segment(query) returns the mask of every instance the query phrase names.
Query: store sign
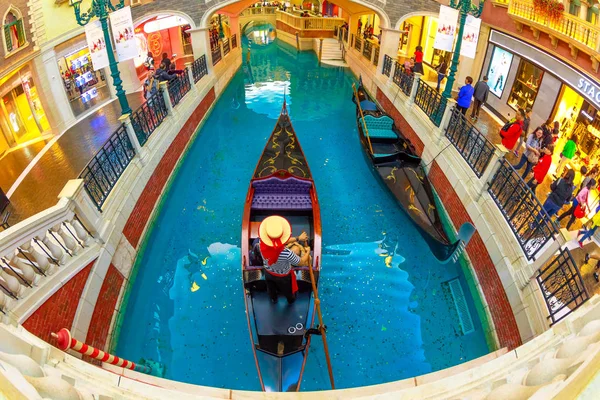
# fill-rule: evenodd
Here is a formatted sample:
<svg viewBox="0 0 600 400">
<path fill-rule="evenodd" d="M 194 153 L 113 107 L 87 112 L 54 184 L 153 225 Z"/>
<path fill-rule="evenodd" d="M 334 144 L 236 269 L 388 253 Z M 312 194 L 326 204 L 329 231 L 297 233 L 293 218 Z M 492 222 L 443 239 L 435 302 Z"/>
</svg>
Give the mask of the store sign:
<svg viewBox="0 0 600 400">
<path fill-rule="evenodd" d="M 583 78 L 580 78 L 578 83 L 577 88 L 586 94 L 589 99 L 593 100 L 596 106 L 600 107 L 600 88 L 595 84 Z"/>
<path fill-rule="evenodd" d="M 110 14 L 110 19 L 114 42 L 118 60 L 123 61 L 136 58 L 138 55 L 137 43 L 134 34 L 134 29 L 130 7 L 125 7 L 115 11 Z"/>
<path fill-rule="evenodd" d="M 107 54 L 106 44 L 100 21 L 96 20 L 88 23 L 85 27 L 85 34 L 92 61 L 93 69 L 96 70 L 103 69 L 109 65 L 108 52 Z"/>
<path fill-rule="evenodd" d="M 471 15 L 467 15 L 466 23 L 464 29 L 461 48 L 460 55 L 470 58 L 475 58 L 481 23 L 481 19 L 476 18 Z"/>
<path fill-rule="evenodd" d="M 442 5 L 441 4 L 438 22 L 438 26 L 433 47 L 440 50 L 452 52 L 453 48 L 454 38 L 456 30 L 458 16 L 459 14 L 458 10 Z"/>
</svg>

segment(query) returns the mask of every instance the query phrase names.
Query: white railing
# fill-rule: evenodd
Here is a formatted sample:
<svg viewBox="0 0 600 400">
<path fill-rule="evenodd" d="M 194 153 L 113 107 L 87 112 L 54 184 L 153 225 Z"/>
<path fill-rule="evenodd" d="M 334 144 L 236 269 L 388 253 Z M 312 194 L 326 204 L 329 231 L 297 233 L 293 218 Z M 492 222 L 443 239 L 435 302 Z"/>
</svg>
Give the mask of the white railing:
<svg viewBox="0 0 600 400">
<path fill-rule="evenodd" d="M 345 20 L 341 18 L 306 17 L 300 17 L 277 9 L 276 13 L 277 15 L 277 20 L 299 30 L 329 30 L 334 31 L 338 27 L 344 24 Z"/>
<path fill-rule="evenodd" d="M 238 16 L 243 17 L 257 15 L 272 15 L 276 13 L 277 7 L 251 7 L 246 9 Z"/>
</svg>

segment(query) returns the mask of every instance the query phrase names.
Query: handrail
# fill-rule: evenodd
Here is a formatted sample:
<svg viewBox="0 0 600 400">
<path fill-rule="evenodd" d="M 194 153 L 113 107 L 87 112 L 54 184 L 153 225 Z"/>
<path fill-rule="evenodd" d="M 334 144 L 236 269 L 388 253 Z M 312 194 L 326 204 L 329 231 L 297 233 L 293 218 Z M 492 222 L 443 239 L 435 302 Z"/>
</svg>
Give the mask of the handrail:
<svg viewBox="0 0 600 400">
<path fill-rule="evenodd" d="M 370 153 L 373 154 L 373 150 L 368 130 L 367 126 L 362 109 L 360 105 L 360 101 L 356 87 L 357 86 L 353 83 L 352 85 L 354 93 L 356 100 L 356 104 L 359 110 L 361 117 L 364 126 L 367 139 L 369 145 Z"/>
<path fill-rule="evenodd" d="M 313 268 L 309 268 L 309 273 L 311 280 L 312 289 L 313 289 L 314 300 L 320 324 L 318 328 L 323 340 L 324 350 L 328 367 L 329 376 L 332 389 L 335 389 L 335 386 L 332 368 L 326 336 L 326 329 L 323 320 L 322 313 L 320 305 L 320 300 L 318 297 L 318 290 L 316 284 L 314 275 Z M 317 255 L 315 265 L 318 269 L 319 262 L 319 258 Z"/>
<path fill-rule="evenodd" d="M 334 18 L 312 17 L 300 17 L 277 9 L 276 13 L 277 15 L 277 20 L 299 30 L 329 30 L 334 31 L 336 27 L 342 26 L 345 21 L 343 18 Z"/>
</svg>

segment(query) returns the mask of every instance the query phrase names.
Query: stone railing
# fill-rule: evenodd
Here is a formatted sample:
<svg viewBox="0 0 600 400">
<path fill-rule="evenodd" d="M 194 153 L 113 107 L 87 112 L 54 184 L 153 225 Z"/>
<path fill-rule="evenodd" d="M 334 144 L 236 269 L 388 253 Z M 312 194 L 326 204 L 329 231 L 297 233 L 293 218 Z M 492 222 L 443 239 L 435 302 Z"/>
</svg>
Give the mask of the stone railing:
<svg viewBox="0 0 600 400">
<path fill-rule="evenodd" d="M 239 16 L 242 17 L 252 16 L 259 15 L 271 15 L 275 14 L 275 13 L 278 8 L 276 7 L 249 7 L 241 12 Z"/>
<path fill-rule="evenodd" d="M 380 51 L 380 45 L 376 39 L 365 39 L 361 36 L 352 34 L 350 36 L 350 43 L 348 43 L 348 48 L 352 48 L 361 54 L 363 58 L 367 60 L 371 67 L 377 67 L 379 61 Z"/>
<path fill-rule="evenodd" d="M 281 29 L 292 34 L 297 34 L 301 37 L 334 37 L 337 29 L 344 24 L 345 20 L 340 18 L 306 17 L 301 17 L 279 10 L 276 11 L 277 19 L 277 29 Z"/>
<path fill-rule="evenodd" d="M 535 9 L 533 1 L 529 0 L 510 0 L 508 9 L 508 13 L 517 23 L 518 29 L 522 31 L 522 24 L 529 25 L 533 31 L 534 37 L 539 39 L 539 32 L 542 31 L 550 35 L 553 46 L 557 46 L 557 40 L 561 40 L 571 45 L 572 54 L 576 55 L 578 49 L 595 56 L 600 57 L 600 27 L 592 24 L 576 16 L 564 12 L 560 18 L 555 20 L 549 18 L 542 13 Z"/>
</svg>

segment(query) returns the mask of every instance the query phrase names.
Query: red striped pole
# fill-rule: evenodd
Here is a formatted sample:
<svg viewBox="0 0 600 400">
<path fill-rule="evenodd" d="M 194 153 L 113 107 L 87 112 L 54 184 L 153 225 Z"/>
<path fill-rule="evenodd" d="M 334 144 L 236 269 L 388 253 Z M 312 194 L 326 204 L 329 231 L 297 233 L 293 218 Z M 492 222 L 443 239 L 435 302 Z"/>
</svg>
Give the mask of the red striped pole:
<svg viewBox="0 0 600 400">
<path fill-rule="evenodd" d="M 81 354 L 109 364 L 143 373 L 150 374 L 151 372 L 151 368 L 147 366 L 137 365 L 132 362 L 110 354 L 81 342 L 72 337 L 70 331 L 63 327 L 58 333 L 52 333 L 51 336 L 57 339 L 59 350 L 66 351 L 71 349 Z"/>
</svg>

